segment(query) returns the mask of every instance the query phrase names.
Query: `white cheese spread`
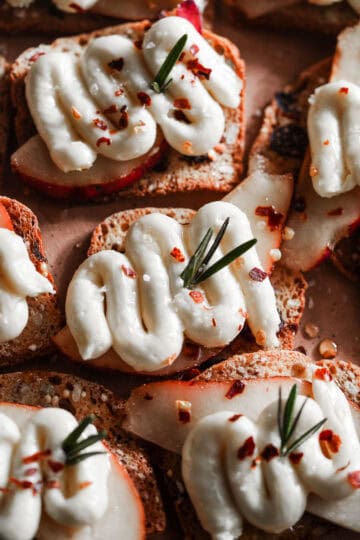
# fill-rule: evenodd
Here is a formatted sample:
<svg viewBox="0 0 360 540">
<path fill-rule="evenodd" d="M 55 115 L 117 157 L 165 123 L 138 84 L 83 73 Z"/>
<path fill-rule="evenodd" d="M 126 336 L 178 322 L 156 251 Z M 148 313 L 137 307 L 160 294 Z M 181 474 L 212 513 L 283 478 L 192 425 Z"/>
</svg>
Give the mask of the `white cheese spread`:
<svg viewBox="0 0 360 540">
<path fill-rule="evenodd" d="M 180 353 L 184 342 L 184 336 L 205 347 L 218 347 L 226 345 L 236 337 L 243 327 L 246 319 L 258 344 L 264 347 L 275 347 L 279 345 L 277 334 L 280 322 L 273 288 L 267 275 L 262 269 L 256 249 L 252 248 L 241 257 L 192 290 L 184 288 L 180 275 L 208 229 L 212 228 L 216 234 L 226 218 L 231 217 L 224 237 L 211 262 L 211 264 L 242 243 L 254 238 L 246 215 L 233 204 L 222 202 L 212 202 L 201 208 L 188 226 L 181 226 L 177 221 L 161 214 L 152 214 L 142 217 L 131 226 L 126 236 L 126 254 L 108 250 L 103 251 L 91 256 L 79 267 L 69 286 L 66 302 L 67 324 L 77 344 L 81 357 L 85 360 L 91 360 L 104 354 L 112 347 L 125 362 L 137 371 L 154 371 L 174 362 Z"/>
</svg>

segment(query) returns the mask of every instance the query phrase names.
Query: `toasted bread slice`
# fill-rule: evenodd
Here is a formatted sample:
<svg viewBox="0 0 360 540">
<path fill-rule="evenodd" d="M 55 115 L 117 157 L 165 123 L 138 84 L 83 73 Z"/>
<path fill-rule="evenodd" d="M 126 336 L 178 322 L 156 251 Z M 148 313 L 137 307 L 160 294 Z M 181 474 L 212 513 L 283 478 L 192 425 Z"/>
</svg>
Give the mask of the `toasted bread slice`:
<svg viewBox="0 0 360 540">
<path fill-rule="evenodd" d="M 214 152 L 209 156 L 186 157 L 169 148 L 163 155 L 161 162 L 157 164 L 156 169 L 146 172 L 141 179 L 118 192 L 123 196 L 165 195 L 169 193 L 206 190 L 222 192 L 227 192 L 236 185 L 242 170 L 242 159 L 244 147 L 244 95 L 242 95 L 240 106 L 236 109 L 224 108 L 226 121 L 223 138 L 224 144 L 219 145 L 218 151 Z M 26 101 L 24 80 L 32 62 L 42 53 L 51 50 L 69 49 L 73 50 L 85 45 L 93 38 L 116 33 L 124 35 L 136 41 L 141 40 L 144 33 L 151 23 L 147 20 L 104 29 L 90 34 L 85 34 L 69 38 L 60 38 L 47 47 L 43 45 L 26 51 L 19 56 L 12 66 L 10 70 L 12 102 L 15 109 L 15 130 L 20 149 L 12 155 L 12 167 L 15 172 L 22 172 L 23 180 L 38 188 L 40 179 L 26 172 L 29 154 L 26 150 L 27 146 L 20 146 L 28 141 L 32 145 L 30 155 L 34 153 L 34 136 L 36 132 Z M 243 81 L 244 79 L 244 66 L 236 46 L 226 39 L 204 29 L 203 35 L 218 51 L 223 53 Z M 35 155 L 45 154 L 39 169 L 42 173 L 41 185 L 45 186 L 47 178 L 53 178 L 58 187 L 66 184 L 66 174 L 61 172 L 51 160 L 44 143 L 37 136 Z M 95 175 L 87 181 L 94 189 L 91 197 L 99 198 L 105 193 L 101 180 Z M 74 184 L 78 183 L 78 176 L 87 172 L 71 172 Z M 52 194 L 59 197 L 58 190 L 53 190 Z M 43 190 L 50 194 L 52 189 L 46 190 L 43 186 Z M 110 179 L 106 177 L 106 183 L 110 184 Z"/>
<path fill-rule="evenodd" d="M 308 3 L 307 0 L 278 0 L 255 2 L 247 0 L 223 0 L 227 10 L 227 16 L 245 21 L 253 25 L 263 27 L 268 27 L 280 29 L 287 29 L 291 28 L 313 32 L 319 32 L 327 34 L 336 34 L 346 27 L 356 23 L 358 20 L 358 15 L 346 1 L 342 1 L 329 5 L 324 5 L 320 6 Z"/>
<path fill-rule="evenodd" d="M 164 531 L 166 520 L 154 473 L 145 450 L 120 428 L 124 413 L 124 402 L 116 397 L 108 390 L 96 383 L 88 381 L 72 375 L 54 372 L 35 371 L 10 373 L 0 375 L 0 401 L 45 407 L 60 407 L 69 411 L 80 420 L 91 413 L 96 415 L 96 423 L 98 427 L 107 431 L 110 448 L 118 457 L 127 470 L 137 489 L 144 504 L 146 519 L 146 529 L 148 533 Z"/>
<path fill-rule="evenodd" d="M 305 280 L 301 273 L 294 273 L 277 264 L 271 278 L 277 298 L 278 307 L 283 323 L 280 333 L 281 346 L 285 349 L 292 349 L 294 345 L 294 337 L 305 306 L 305 293 L 307 285 Z M 124 251 L 125 240 L 127 232 L 131 224 L 143 216 L 150 213 L 161 213 L 175 219 L 182 224 L 187 224 L 195 214 L 194 210 L 175 208 L 140 208 L 116 213 L 106 219 L 96 227 L 91 238 L 88 256 L 92 255 L 102 250 L 111 249 L 118 251 Z M 220 358 L 225 358 L 239 351 L 244 352 L 259 350 L 259 346 L 255 342 L 250 332 L 243 332 L 225 349 L 206 349 L 190 343 L 185 343 L 181 356 L 170 366 L 152 374 L 165 376 L 199 366 L 203 363 L 207 365 L 218 362 Z M 75 343 L 67 327 L 54 337 L 55 343 L 65 355 L 76 361 L 82 362 Z M 88 365 L 104 369 L 119 369 L 123 371 L 131 371 L 129 367 L 122 363 L 114 351 L 88 363 Z"/>
<path fill-rule="evenodd" d="M 0 151 L 0 184 L 2 183 L 4 170 L 5 160 L 7 150 L 10 122 L 11 108 L 10 104 L 9 81 L 8 73 L 9 71 L 9 67 L 5 58 L 0 55 L 0 138 L 1 142 Z"/>
<path fill-rule="evenodd" d="M 210 368 L 194 379 L 204 381 L 228 381 L 249 379 L 261 377 L 287 376 L 296 377 L 300 379 L 310 379 L 311 360 L 301 353 L 293 351 L 270 351 L 234 356 L 226 361 Z M 201 526 L 189 497 L 184 487 L 181 474 L 181 458 L 177 454 L 156 448 L 154 452 L 154 458 L 163 471 L 169 495 L 173 503 L 186 539 L 191 540 L 207 540 L 211 537 Z M 245 540 L 255 540 L 259 539 L 270 540 L 276 539 L 283 540 L 303 540 L 311 538 L 323 538 L 335 540 L 341 538 L 355 540 L 359 534 L 344 529 L 312 515 L 306 513 L 294 527 L 278 535 L 265 533 L 247 523 L 241 538 Z M 350 399 L 360 405 L 360 367 L 345 362 L 321 361 L 315 365 L 326 367 L 330 370 L 340 387 Z"/>
<path fill-rule="evenodd" d="M 57 303 L 57 295 L 47 294 L 42 294 L 34 298 L 28 298 L 29 312 L 29 319 L 27 325 L 19 337 L 8 342 L 0 343 L 0 367 L 12 366 L 36 356 L 41 356 L 52 351 L 54 347 L 51 338 L 60 329 L 62 318 Z M 0 196 L 0 200 L 10 215 L 15 232 L 23 238 L 28 250 L 30 258 L 38 271 L 43 275 L 54 285 L 54 280 L 48 268 L 41 235 L 37 218 L 30 209 L 15 200 Z"/>
</svg>

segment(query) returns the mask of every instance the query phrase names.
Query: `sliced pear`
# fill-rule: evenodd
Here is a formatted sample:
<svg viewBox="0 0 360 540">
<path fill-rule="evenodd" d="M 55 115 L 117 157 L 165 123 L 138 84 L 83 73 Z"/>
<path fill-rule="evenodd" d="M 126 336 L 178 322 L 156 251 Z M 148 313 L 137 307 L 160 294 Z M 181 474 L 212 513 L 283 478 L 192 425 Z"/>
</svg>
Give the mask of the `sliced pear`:
<svg viewBox="0 0 360 540">
<path fill-rule="evenodd" d="M 110 461 L 111 467 L 108 486 L 109 492 L 109 506 L 103 517 L 92 526 L 75 529 L 61 526 L 52 521 L 44 512 L 36 539 L 41 540 L 63 540 L 67 539 L 76 540 L 100 540 L 116 538 L 122 538 L 132 540 L 143 540 L 145 536 L 145 519 L 143 506 L 139 495 L 126 470 L 117 457 L 111 450 L 105 442 L 104 449 L 110 453 Z M 18 426 L 20 430 L 36 411 L 36 407 L 10 403 L 0 403 L 0 412 L 9 416 Z"/>
<path fill-rule="evenodd" d="M 111 160 L 99 155 L 96 162 L 89 170 L 64 173 L 53 163 L 46 146 L 39 135 L 35 135 L 17 150 L 11 157 L 12 170 L 21 177 L 24 182 L 51 197 L 58 198 L 75 198 L 90 199 L 116 192 L 139 180 L 147 171 L 156 165 L 161 158 L 167 146 L 160 134 L 153 148 L 145 155 L 135 159 L 122 162 Z"/>
<path fill-rule="evenodd" d="M 291 174 L 283 175 L 272 175 L 266 174 L 260 171 L 255 171 L 226 196 L 223 200 L 231 203 L 238 207 L 245 212 L 250 222 L 251 228 L 254 236 L 258 241 L 256 248 L 263 267 L 266 272 L 270 273 L 272 269 L 274 262 L 270 254 L 271 249 L 277 249 L 281 246 L 283 228 L 289 211 L 294 186 L 293 182 L 293 178 Z M 268 210 L 269 216 L 264 215 Z"/>
</svg>

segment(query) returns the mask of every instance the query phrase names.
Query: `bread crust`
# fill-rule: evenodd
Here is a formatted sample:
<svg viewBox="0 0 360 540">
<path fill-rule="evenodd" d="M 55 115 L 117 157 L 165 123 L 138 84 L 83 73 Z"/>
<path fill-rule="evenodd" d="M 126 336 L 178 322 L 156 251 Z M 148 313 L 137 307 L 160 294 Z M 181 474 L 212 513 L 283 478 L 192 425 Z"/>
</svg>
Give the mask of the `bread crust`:
<svg viewBox="0 0 360 540">
<path fill-rule="evenodd" d="M 58 306 L 57 295 L 46 293 L 33 298 L 28 298 L 29 314 L 29 320 L 21 335 L 14 339 L 0 344 L 0 368 L 11 367 L 35 357 L 43 356 L 55 350 L 51 338 L 61 327 L 63 319 Z M 56 289 L 53 277 L 48 268 L 41 234 L 37 218 L 31 210 L 16 200 L 0 196 L 0 201 L 6 208 L 11 218 L 15 233 L 22 237 L 27 247 L 30 259 L 38 271 L 48 279 Z"/>
<path fill-rule="evenodd" d="M 135 197 L 165 195 L 171 193 L 197 191 L 205 191 L 228 192 L 237 184 L 243 169 L 242 161 L 244 150 L 245 127 L 244 112 L 245 67 L 237 47 L 228 40 L 204 29 L 203 35 L 218 51 L 224 54 L 244 83 L 241 93 L 241 103 L 237 109 L 224 108 L 226 123 L 223 138 L 225 144 L 219 145 L 220 149 L 207 156 L 188 157 L 180 154 L 170 148 L 164 153 L 161 161 L 154 169 L 149 171 L 139 180 L 117 193 L 124 197 Z M 41 46 L 24 51 L 13 64 L 10 71 L 12 104 L 15 110 L 15 133 L 20 146 L 37 133 L 26 102 L 24 80 L 34 58 L 40 53 L 50 50 L 47 46 Z M 141 40 L 146 29 L 151 25 L 151 21 L 147 20 L 135 23 L 129 23 L 97 31 L 68 38 L 58 38 L 49 48 L 72 48 L 86 45 L 92 38 L 117 33 L 125 35 L 134 41 Z"/>
<path fill-rule="evenodd" d="M 9 373 L 0 375 L 0 401 L 45 407 L 59 407 L 67 410 L 73 414 L 80 420 L 91 413 L 96 415 L 95 425 L 100 429 L 105 429 L 108 434 L 108 442 L 111 449 L 117 456 L 126 469 L 137 489 L 143 502 L 145 512 L 147 533 L 161 532 L 165 528 L 166 520 L 154 472 L 144 448 L 130 436 L 122 430 L 121 426 L 124 415 L 124 401 L 116 397 L 111 391 L 96 383 L 71 375 L 57 372 L 34 371 L 30 372 Z"/>
</svg>

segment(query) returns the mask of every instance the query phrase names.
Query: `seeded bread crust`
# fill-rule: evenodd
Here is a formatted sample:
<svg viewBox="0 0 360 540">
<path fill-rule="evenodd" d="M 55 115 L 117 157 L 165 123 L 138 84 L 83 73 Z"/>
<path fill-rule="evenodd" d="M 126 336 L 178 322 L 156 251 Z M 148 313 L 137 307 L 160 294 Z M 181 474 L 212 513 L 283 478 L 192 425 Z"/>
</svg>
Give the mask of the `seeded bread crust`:
<svg viewBox="0 0 360 540">
<path fill-rule="evenodd" d="M 118 457 L 127 470 L 137 489 L 143 502 L 145 510 L 147 533 L 160 532 L 165 529 L 166 520 L 153 469 L 143 448 L 121 429 L 121 425 L 124 414 L 124 402 L 115 397 L 113 393 L 96 383 L 88 381 L 72 375 L 54 372 L 32 371 L 34 372 L 9 373 L 0 375 L 0 401 L 11 402 L 35 406 L 48 407 L 58 407 L 68 410 L 80 420 L 90 413 L 96 414 L 97 419 L 95 423 L 99 429 L 105 429 L 108 434 L 108 441 L 111 449 Z"/>
<path fill-rule="evenodd" d="M 28 323 L 21 335 L 13 340 L 0 344 L 0 368 L 9 367 L 35 357 L 43 356 L 54 350 L 51 338 L 60 329 L 62 322 L 62 317 L 57 302 L 57 295 L 42 294 L 34 298 L 28 298 L 29 312 L 29 318 Z M 15 232 L 23 238 L 28 250 L 29 255 L 38 272 L 45 276 L 55 287 L 53 278 L 48 268 L 41 234 L 37 218 L 30 209 L 15 200 L 0 196 L 0 201 L 6 208 L 11 218 Z"/>
<path fill-rule="evenodd" d="M 261 27 L 268 27 L 278 29 L 295 29 L 336 35 L 344 28 L 357 23 L 358 19 L 358 15 L 345 0 L 328 6 L 317 6 L 309 3 L 305 0 L 299 0 L 296 4 L 276 9 L 260 17 L 252 18 L 247 18 L 241 8 L 242 0 L 224 0 L 224 5 L 226 6 L 227 16 L 249 24 Z"/>
<path fill-rule="evenodd" d="M 208 191 L 227 192 L 237 184 L 242 171 L 242 160 L 244 149 L 244 87 L 241 93 L 241 105 L 236 109 L 224 108 L 226 123 L 222 143 L 208 156 L 186 157 L 169 148 L 155 169 L 146 173 L 142 179 L 119 191 L 119 196 L 134 196 L 165 195 L 170 193 L 196 191 Z M 11 67 L 10 74 L 12 103 L 15 110 L 15 130 L 19 147 L 37 133 L 26 102 L 24 80 L 31 65 L 30 58 L 35 58 L 38 53 L 45 52 L 55 48 L 64 50 L 69 49 L 74 50 L 85 45 L 93 38 L 116 33 L 125 35 L 134 41 L 141 40 L 144 33 L 151 23 L 147 21 L 135 23 L 130 23 L 74 37 L 57 39 L 50 47 L 42 45 L 28 50 L 21 54 Z M 216 35 L 208 30 L 204 30 L 203 35 L 214 47 L 218 52 L 224 54 L 227 59 L 233 66 L 240 78 L 244 81 L 244 64 L 235 45 L 225 38 Z M 13 161 L 13 168 L 16 172 L 17 166 Z"/>
<path fill-rule="evenodd" d="M 233 356 L 226 361 L 210 368 L 198 376 L 195 380 L 208 381 L 224 381 L 243 380 L 262 377 L 289 376 L 305 379 L 310 379 L 312 360 L 297 351 L 268 351 Z M 186 540 L 209 540 L 210 537 L 201 526 L 193 506 L 183 484 L 181 473 L 181 457 L 175 454 L 157 448 L 153 450 L 154 459 L 163 472 L 166 488 L 173 503 Z M 318 538 L 329 540 L 354 540 L 358 539 L 358 534 L 337 526 L 310 514 L 306 513 L 303 517 L 293 528 L 278 535 L 265 533 L 246 523 L 241 540 L 306 540 Z M 320 367 L 327 367 L 349 399 L 360 405 L 360 368 L 356 365 L 341 361 L 336 362 L 323 360 L 315 364 Z"/>
</svg>

